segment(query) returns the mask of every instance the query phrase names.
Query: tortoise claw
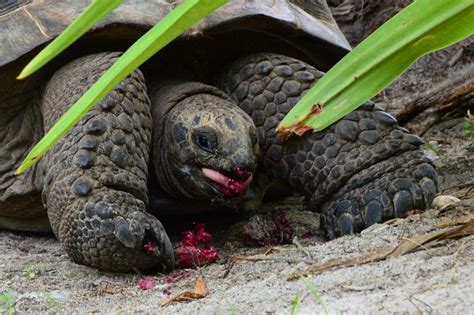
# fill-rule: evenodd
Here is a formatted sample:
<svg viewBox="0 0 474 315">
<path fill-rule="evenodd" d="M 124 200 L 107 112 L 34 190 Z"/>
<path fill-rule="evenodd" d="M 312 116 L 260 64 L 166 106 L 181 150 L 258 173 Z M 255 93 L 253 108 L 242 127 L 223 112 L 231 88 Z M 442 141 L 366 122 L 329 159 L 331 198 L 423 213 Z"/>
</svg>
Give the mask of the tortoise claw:
<svg viewBox="0 0 474 315">
<path fill-rule="evenodd" d="M 134 248 L 136 243 L 136 239 L 129 229 L 129 226 L 127 222 L 124 218 L 120 217 L 116 219 L 115 226 L 114 234 L 115 236 L 125 247 L 130 248 Z"/>
<path fill-rule="evenodd" d="M 175 262 L 174 259 L 174 251 L 170 241 L 167 235 L 162 227 L 160 228 L 158 234 L 149 224 L 145 228 L 143 250 L 148 254 L 153 256 L 160 257 L 162 261 L 162 268 L 166 273 L 174 269 Z"/>
</svg>

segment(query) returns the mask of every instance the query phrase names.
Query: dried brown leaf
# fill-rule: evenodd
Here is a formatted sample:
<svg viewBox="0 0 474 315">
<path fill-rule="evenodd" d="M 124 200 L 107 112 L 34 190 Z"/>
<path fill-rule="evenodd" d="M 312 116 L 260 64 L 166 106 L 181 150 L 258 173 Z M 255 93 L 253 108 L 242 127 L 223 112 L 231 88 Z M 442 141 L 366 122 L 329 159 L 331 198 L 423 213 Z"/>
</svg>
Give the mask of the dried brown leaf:
<svg viewBox="0 0 474 315">
<path fill-rule="evenodd" d="M 301 136 L 307 132 L 314 129 L 304 123 L 312 116 L 316 116 L 321 113 L 323 108 L 321 103 L 318 102 L 312 106 L 309 112 L 289 126 L 284 127 L 278 126 L 277 129 L 277 133 L 281 140 L 285 141 L 289 139 L 293 135 Z"/>
<path fill-rule="evenodd" d="M 451 229 L 432 232 L 405 239 L 405 240 L 393 249 L 386 257 L 397 257 L 406 254 L 431 243 L 435 241 L 446 239 L 455 239 L 463 237 L 474 234 L 474 220 L 470 220 L 461 226 L 455 227 Z"/>
<path fill-rule="evenodd" d="M 199 274 L 196 280 L 194 291 L 196 294 L 202 297 L 204 297 L 208 295 L 208 289 L 203 277 L 200 275 Z"/>
<path fill-rule="evenodd" d="M 366 254 L 356 257 L 342 260 L 336 259 L 331 259 L 322 263 L 314 264 L 307 267 L 302 271 L 298 271 L 291 274 L 288 278 L 289 281 L 298 279 L 303 276 L 315 275 L 334 268 L 343 268 L 379 261 L 391 257 L 397 257 L 411 252 L 418 248 L 422 248 L 433 242 L 446 239 L 456 239 L 468 236 L 474 234 L 474 219 L 465 224 L 447 230 L 437 231 L 416 236 L 405 240 L 396 247 L 375 249 Z"/>
<path fill-rule="evenodd" d="M 448 218 L 443 220 L 437 224 L 434 225 L 435 227 L 440 228 L 444 228 L 462 224 L 470 223 L 468 222 L 474 221 L 474 215 L 466 215 L 468 216 L 464 216 L 454 219 Z"/>
<path fill-rule="evenodd" d="M 123 285 L 115 285 L 110 283 L 106 283 L 105 287 L 102 290 L 103 293 L 110 294 L 115 294 L 122 293 L 124 289 L 127 286 Z"/>
<path fill-rule="evenodd" d="M 194 300 L 203 298 L 208 295 L 208 289 L 203 277 L 199 274 L 196 279 L 195 285 L 193 291 L 189 291 L 183 292 L 172 297 L 165 299 L 161 301 L 161 306 L 163 306 L 176 302 L 185 302 L 192 301 Z"/>
<path fill-rule="evenodd" d="M 419 209 L 413 209 L 408 211 L 407 211 L 405 215 L 405 217 L 408 217 L 416 215 L 423 213 L 423 211 Z"/>
<path fill-rule="evenodd" d="M 456 227 L 446 231 L 447 232 L 443 235 L 442 239 L 457 239 L 465 237 L 474 234 L 474 220 L 471 221 L 458 227 Z"/>
</svg>

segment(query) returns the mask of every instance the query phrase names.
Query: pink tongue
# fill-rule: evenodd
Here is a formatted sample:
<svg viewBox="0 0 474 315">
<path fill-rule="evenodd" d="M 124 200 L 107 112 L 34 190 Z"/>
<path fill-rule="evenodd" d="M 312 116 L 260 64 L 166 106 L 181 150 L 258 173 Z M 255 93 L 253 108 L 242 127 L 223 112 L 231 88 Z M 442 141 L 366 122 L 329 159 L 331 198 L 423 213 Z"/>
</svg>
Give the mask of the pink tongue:
<svg viewBox="0 0 474 315">
<path fill-rule="evenodd" d="M 250 183 L 252 179 L 251 175 L 247 180 L 243 181 L 239 181 L 229 178 L 217 171 L 210 169 L 206 168 L 202 168 L 202 171 L 205 176 L 215 182 L 226 188 L 223 192 L 225 196 L 229 196 L 237 194 L 242 193 Z"/>
</svg>

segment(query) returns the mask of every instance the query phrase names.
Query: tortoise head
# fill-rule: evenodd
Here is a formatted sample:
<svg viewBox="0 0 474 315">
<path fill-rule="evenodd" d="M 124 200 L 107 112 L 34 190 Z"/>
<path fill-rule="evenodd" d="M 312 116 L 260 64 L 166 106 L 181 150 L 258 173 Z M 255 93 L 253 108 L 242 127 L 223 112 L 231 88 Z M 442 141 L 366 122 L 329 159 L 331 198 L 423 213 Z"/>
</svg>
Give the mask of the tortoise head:
<svg viewBox="0 0 474 315">
<path fill-rule="evenodd" d="M 256 127 L 248 115 L 236 105 L 230 101 L 220 96 L 204 93 L 189 96 L 178 103 L 167 113 L 159 145 L 155 145 L 154 160 L 157 179 L 161 187 L 167 192 L 177 198 L 183 198 L 195 200 L 207 200 L 221 204 L 232 204 L 242 199 L 252 179 L 257 166 L 259 147 L 257 143 Z"/>
</svg>

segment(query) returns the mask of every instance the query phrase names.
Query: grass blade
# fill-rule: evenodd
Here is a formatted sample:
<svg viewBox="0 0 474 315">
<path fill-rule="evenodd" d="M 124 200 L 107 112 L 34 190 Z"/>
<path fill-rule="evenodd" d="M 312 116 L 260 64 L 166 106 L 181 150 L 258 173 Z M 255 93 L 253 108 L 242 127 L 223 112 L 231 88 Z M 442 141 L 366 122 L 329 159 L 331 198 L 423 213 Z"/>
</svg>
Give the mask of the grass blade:
<svg viewBox="0 0 474 315">
<path fill-rule="evenodd" d="M 302 298 L 299 294 L 295 296 L 291 303 L 291 310 L 290 314 L 293 315 L 297 315 L 302 299 Z"/>
<path fill-rule="evenodd" d="M 306 94 L 291 111 L 287 114 L 278 127 L 278 134 L 284 139 L 294 134 L 301 135 L 309 130 L 322 130 L 347 114 L 381 91 L 410 66 L 417 59 L 423 55 L 450 45 L 467 37 L 474 33 L 474 0 L 417 0 L 401 11 L 372 34 L 337 64 L 313 87 Z"/>
<path fill-rule="evenodd" d="M 32 165 L 50 148 L 90 109 L 122 80 L 167 44 L 180 35 L 187 29 L 218 8 L 229 0 L 188 0 L 178 6 L 166 16 L 128 49 L 112 66 L 55 124 L 40 141 L 30 152 L 16 172 L 16 174 L 20 174 Z"/>
<path fill-rule="evenodd" d="M 94 26 L 99 21 L 108 14 L 120 4 L 124 1 L 122 0 L 94 0 L 66 29 L 26 65 L 17 78 L 19 80 L 26 78 L 38 70 L 63 51 Z"/>
<path fill-rule="evenodd" d="M 328 315 L 328 311 L 325 305 L 317 291 L 313 285 L 307 277 L 301 277 L 301 279 L 304 283 L 306 287 L 313 297 L 316 304 L 320 304 L 323 309 L 323 313 L 326 315 Z"/>
</svg>

